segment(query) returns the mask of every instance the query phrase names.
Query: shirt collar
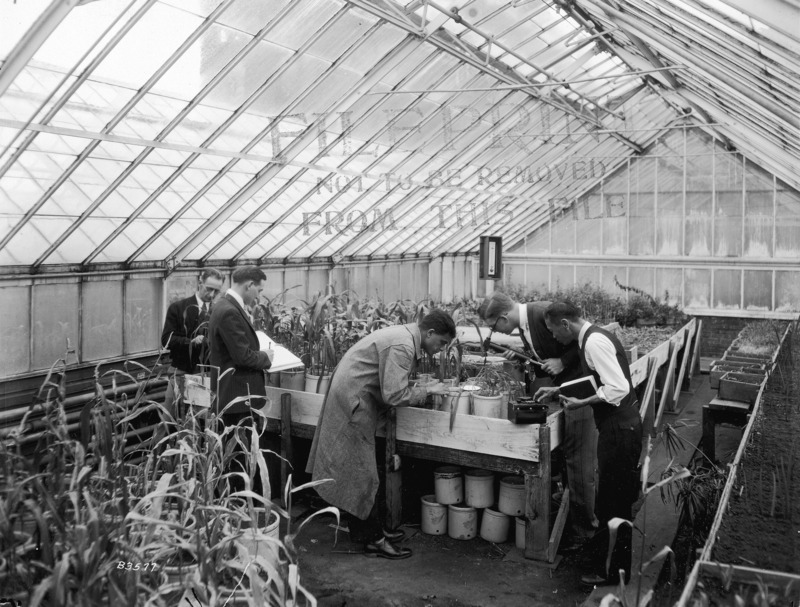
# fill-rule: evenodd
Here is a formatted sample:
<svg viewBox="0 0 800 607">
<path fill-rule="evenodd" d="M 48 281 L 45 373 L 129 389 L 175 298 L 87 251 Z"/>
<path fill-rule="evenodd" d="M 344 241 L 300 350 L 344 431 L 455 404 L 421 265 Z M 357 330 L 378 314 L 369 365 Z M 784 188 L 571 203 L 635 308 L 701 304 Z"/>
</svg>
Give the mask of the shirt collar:
<svg viewBox="0 0 800 607">
<path fill-rule="evenodd" d="M 195 293 L 195 297 L 198 307 L 198 308 L 202 309 L 205 302 L 203 301 L 197 293 Z"/>
<path fill-rule="evenodd" d="M 586 322 L 581 328 L 578 337 L 578 343 L 579 347 L 581 347 L 583 343 L 584 337 L 586 332 L 592 325 L 592 323 Z"/>
<path fill-rule="evenodd" d="M 229 288 L 226 293 L 228 295 L 232 298 L 239 304 L 242 309 L 246 311 L 247 309 L 241 296 L 233 290 Z"/>
<path fill-rule="evenodd" d="M 527 305 L 523 303 L 518 304 L 519 323 L 519 327 L 522 332 L 528 333 L 528 326 Z"/>
<path fill-rule="evenodd" d="M 405 327 L 409 332 L 412 336 L 415 351 L 415 355 L 417 359 L 421 359 L 422 355 L 421 342 L 421 333 L 419 328 L 416 323 L 406 324 Z"/>
</svg>

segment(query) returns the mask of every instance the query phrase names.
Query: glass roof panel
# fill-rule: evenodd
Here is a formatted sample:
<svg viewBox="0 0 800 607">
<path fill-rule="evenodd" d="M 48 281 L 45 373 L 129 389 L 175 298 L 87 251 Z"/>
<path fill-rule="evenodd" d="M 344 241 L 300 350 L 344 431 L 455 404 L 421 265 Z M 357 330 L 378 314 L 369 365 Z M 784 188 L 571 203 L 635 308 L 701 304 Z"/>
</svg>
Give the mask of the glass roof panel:
<svg viewBox="0 0 800 607">
<path fill-rule="evenodd" d="M 372 25 L 377 22 L 377 18 L 363 11 L 355 9 L 349 11 L 336 20 L 331 22 L 325 29 L 321 36 L 312 43 L 307 52 L 312 55 L 329 62 L 333 62 L 351 46 L 353 42 L 366 35 Z M 371 58 L 374 63 L 375 54 Z M 375 52 L 371 48 L 371 53 Z"/>
<path fill-rule="evenodd" d="M 32 0 L 25 2 L 3 4 L 3 17 L 0 21 L 0 61 L 5 61 L 10 53 L 28 30 L 51 3 L 50 0 Z"/>
<path fill-rule="evenodd" d="M 100 39 L 104 32 L 125 9 L 130 4 L 130 0 L 105 0 L 101 2 L 92 2 L 73 8 L 37 51 L 31 61 L 57 67 L 61 72 L 76 65 L 87 51 Z"/>
<path fill-rule="evenodd" d="M 102 62 L 92 75 L 92 80 L 101 80 L 138 90 L 170 57 L 185 39 L 200 25 L 201 20 L 196 16 L 159 2 L 152 6 Z"/>
<path fill-rule="evenodd" d="M 113 259 L 126 259 L 132 255 L 136 249 L 137 249 L 166 222 L 162 220 L 144 219 L 135 219 L 131 223 L 97 258 L 97 261 L 103 261 L 113 251 Z M 165 254 L 161 256 L 154 256 L 147 255 L 153 247 L 150 247 L 140 259 L 148 260 L 165 259 L 167 246 L 161 249 Z M 157 240 L 154 246 L 164 242 L 163 240 Z"/>
<path fill-rule="evenodd" d="M 270 31 L 268 37 L 273 43 L 281 45 L 296 51 L 320 29 L 326 26 L 344 3 L 334 0 L 316 0 L 311 3 L 295 3 L 293 10 Z"/>
<path fill-rule="evenodd" d="M 247 33 L 254 35 L 280 11 L 291 0 L 236 0 L 232 7 L 227 10 L 218 18 L 219 22 Z M 181 0 L 171 0 L 180 4 Z"/>
<path fill-rule="evenodd" d="M 251 39 L 246 34 L 214 24 L 193 44 L 153 87 L 151 91 L 187 101 L 193 98 Z"/>
<path fill-rule="evenodd" d="M 303 55 L 292 60 L 292 69 L 284 72 L 279 76 L 272 83 L 253 105 L 253 111 L 270 116 L 276 116 L 282 114 L 286 106 L 290 104 L 297 96 L 301 92 L 316 81 L 329 65 L 318 58 Z"/>
<path fill-rule="evenodd" d="M 24 225 L 7 246 L 7 254 L 13 259 L 19 260 L 13 263 L 32 264 L 53 242 L 73 225 L 73 220 L 69 218 L 53 217 L 37 217 L 32 218 Z"/>
<path fill-rule="evenodd" d="M 292 52 L 285 48 L 266 41 L 260 41 L 244 55 L 211 91 L 204 100 L 204 104 L 211 105 L 233 111 L 238 108 L 279 70 L 292 57 Z M 218 70 L 207 70 L 208 75 L 215 76 Z"/>
</svg>

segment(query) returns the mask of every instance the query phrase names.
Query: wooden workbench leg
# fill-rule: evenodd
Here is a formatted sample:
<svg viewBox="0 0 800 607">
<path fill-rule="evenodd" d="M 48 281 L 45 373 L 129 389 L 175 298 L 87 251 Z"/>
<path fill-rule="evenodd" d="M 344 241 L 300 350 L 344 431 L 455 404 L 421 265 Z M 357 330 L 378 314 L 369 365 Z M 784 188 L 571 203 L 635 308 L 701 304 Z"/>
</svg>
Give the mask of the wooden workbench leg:
<svg viewBox="0 0 800 607">
<path fill-rule="evenodd" d="M 386 439 L 385 466 L 386 476 L 385 480 L 386 494 L 386 518 L 385 525 L 390 530 L 394 530 L 401 525 L 402 509 L 402 471 L 394 469 L 394 456 L 396 452 L 396 411 L 395 407 L 389 407 L 386 426 Z"/>
<path fill-rule="evenodd" d="M 703 452 L 710 461 L 715 461 L 715 422 L 714 413 L 707 404 L 702 407 L 702 436 L 701 443 Z"/>
<path fill-rule="evenodd" d="M 284 492 L 293 460 L 293 448 L 291 432 L 291 408 L 292 398 L 290 393 L 286 392 L 281 394 L 281 464 L 281 469 L 280 476 L 281 480 L 280 495 L 285 496 Z M 284 502 L 282 505 L 287 506 Z"/>
<path fill-rule="evenodd" d="M 524 554 L 526 558 L 547 561 L 550 536 L 551 469 L 550 428 L 547 424 L 540 424 L 539 429 L 539 440 L 538 444 L 539 464 L 537 472 L 525 472 L 526 502 L 526 541 Z"/>
</svg>

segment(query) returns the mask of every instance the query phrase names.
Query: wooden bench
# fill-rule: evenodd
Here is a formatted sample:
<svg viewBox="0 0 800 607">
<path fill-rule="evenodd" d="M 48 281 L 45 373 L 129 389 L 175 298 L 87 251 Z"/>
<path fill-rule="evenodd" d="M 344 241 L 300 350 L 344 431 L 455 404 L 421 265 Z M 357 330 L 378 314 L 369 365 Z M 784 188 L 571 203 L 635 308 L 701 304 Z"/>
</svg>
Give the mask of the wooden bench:
<svg viewBox="0 0 800 607">
<path fill-rule="evenodd" d="M 400 523 L 400 472 L 391 469 L 394 454 L 524 476 L 526 491 L 526 540 L 525 557 L 548 563 L 554 563 L 568 509 L 568 499 L 563 499 L 551 534 L 551 451 L 561 443 L 562 415 L 560 409 L 549 413 L 546 424 L 516 425 L 506 420 L 458 414 L 451 433 L 449 413 L 413 407 L 391 408 L 386 430 L 387 460 L 387 507 L 390 522 Z M 292 461 L 292 437 L 313 438 L 323 402 L 323 395 L 267 387 L 267 395 L 270 402 L 263 408 L 268 420 L 267 431 L 281 432 L 282 454 L 288 461 Z M 283 464 L 282 476 L 288 475 L 288 464 Z"/>
<path fill-rule="evenodd" d="M 742 426 L 746 424 L 751 408 L 750 404 L 742 402 L 713 398 L 708 405 L 704 405 L 702 409 L 702 439 L 701 444 L 703 453 L 712 461 L 716 461 L 715 454 L 715 427 L 721 423 L 730 423 Z"/>
</svg>

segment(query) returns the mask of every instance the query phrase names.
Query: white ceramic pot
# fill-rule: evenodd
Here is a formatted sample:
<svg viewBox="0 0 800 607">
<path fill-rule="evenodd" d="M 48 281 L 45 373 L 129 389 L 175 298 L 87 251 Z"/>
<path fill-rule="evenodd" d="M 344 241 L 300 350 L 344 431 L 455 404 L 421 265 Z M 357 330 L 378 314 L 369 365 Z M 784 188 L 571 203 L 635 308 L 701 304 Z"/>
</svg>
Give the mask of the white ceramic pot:
<svg viewBox="0 0 800 607">
<path fill-rule="evenodd" d="M 430 535 L 443 535 L 447 533 L 448 513 L 447 506 L 437 503 L 434 495 L 426 495 L 421 498 L 421 528 L 422 532 Z"/>
</svg>

